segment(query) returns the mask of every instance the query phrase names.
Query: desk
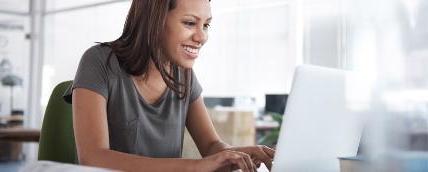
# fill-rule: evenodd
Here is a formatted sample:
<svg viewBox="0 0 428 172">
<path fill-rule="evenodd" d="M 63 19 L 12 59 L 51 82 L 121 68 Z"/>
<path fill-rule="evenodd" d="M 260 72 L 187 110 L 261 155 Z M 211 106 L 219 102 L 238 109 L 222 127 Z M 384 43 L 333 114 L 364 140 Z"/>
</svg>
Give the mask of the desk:
<svg viewBox="0 0 428 172">
<path fill-rule="evenodd" d="M 9 141 L 18 142 L 38 142 L 39 140 L 40 135 L 40 131 L 39 129 L 35 129 L 23 128 L 22 125 L 24 118 L 23 120 L 23 115 L 4 115 L 0 116 L 0 122 L 4 123 L 5 127 L 0 128 L 0 141 L 5 142 L 11 142 Z"/>
<path fill-rule="evenodd" d="M 2 115 L 1 117 L 0 115 L 0 121 L 23 121 L 23 116 L 21 115 L 5 115 L 7 116 Z"/>
<path fill-rule="evenodd" d="M 117 170 L 112 170 L 104 168 L 94 167 L 85 166 L 81 165 L 64 163 L 49 161 L 37 161 L 33 162 L 28 162 L 19 170 L 22 172 L 70 172 L 74 171 L 83 172 L 117 172 Z"/>
<path fill-rule="evenodd" d="M 22 128 L 14 127 L 12 128 L 0 128 L 0 141 L 7 141 L 26 142 L 38 142 L 40 137 L 40 130 L 38 129 L 34 129 Z"/>
<path fill-rule="evenodd" d="M 276 129 L 280 126 L 278 122 L 276 121 L 268 121 L 260 120 L 256 120 L 256 126 L 255 126 L 257 131 L 263 131 Z"/>
<path fill-rule="evenodd" d="M 15 126 L 16 127 L 12 127 L 0 128 L 0 160 L 3 161 L 11 161 L 22 160 L 23 156 L 22 151 L 22 142 L 38 142 L 39 140 L 40 134 L 40 130 L 36 129 L 31 129 L 19 127 Z"/>
</svg>

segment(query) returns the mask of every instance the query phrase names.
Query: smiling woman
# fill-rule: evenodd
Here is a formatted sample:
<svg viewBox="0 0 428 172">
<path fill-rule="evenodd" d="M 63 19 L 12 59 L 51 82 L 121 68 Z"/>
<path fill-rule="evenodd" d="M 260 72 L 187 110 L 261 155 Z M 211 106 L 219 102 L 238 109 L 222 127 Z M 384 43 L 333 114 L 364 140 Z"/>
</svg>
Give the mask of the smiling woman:
<svg viewBox="0 0 428 172">
<path fill-rule="evenodd" d="M 166 54 L 170 57 L 173 62 L 177 64 L 186 68 L 192 68 L 194 61 L 198 56 L 199 50 L 205 43 L 208 39 L 208 33 L 209 24 L 211 21 L 211 12 L 209 4 L 204 6 L 203 3 L 209 3 L 205 1 L 198 1 L 200 5 L 197 4 L 183 3 L 183 8 L 176 8 L 170 11 L 166 19 L 165 31 L 164 40 L 169 40 L 165 42 Z"/>
<path fill-rule="evenodd" d="M 211 19 L 211 9 L 209 0 L 133 0 L 122 35 L 116 40 L 91 47 L 86 51 L 81 60 L 71 89 L 65 96 L 72 96 L 74 130 L 79 162 L 85 165 L 131 171 L 205 171 L 240 169 L 244 171 L 255 171 L 257 166 L 263 161 L 269 168 L 275 151 L 265 146 L 233 147 L 223 143 L 215 131 L 201 96 L 202 88 L 192 70 L 193 64 L 198 57 L 199 51 L 208 39 L 208 30 Z M 184 128 L 188 129 L 200 152 L 204 158 L 199 160 L 181 159 Z"/>
</svg>

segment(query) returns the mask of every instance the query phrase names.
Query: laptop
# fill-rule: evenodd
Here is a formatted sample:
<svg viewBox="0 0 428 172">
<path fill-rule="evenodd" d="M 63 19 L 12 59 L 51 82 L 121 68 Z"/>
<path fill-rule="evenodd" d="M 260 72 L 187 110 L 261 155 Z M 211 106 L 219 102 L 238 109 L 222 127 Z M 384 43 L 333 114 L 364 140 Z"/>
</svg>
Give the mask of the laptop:
<svg viewBox="0 0 428 172">
<path fill-rule="evenodd" d="M 303 65 L 296 68 L 291 91 L 289 95 L 277 145 L 272 172 L 281 172 L 285 171 L 296 172 L 337 172 L 340 170 L 338 157 L 343 157 L 356 156 L 363 126 L 362 127 L 363 116 L 357 112 L 353 112 L 349 107 L 350 101 L 347 96 L 347 84 L 350 79 L 348 72 L 341 70 L 308 65 Z"/>
</svg>

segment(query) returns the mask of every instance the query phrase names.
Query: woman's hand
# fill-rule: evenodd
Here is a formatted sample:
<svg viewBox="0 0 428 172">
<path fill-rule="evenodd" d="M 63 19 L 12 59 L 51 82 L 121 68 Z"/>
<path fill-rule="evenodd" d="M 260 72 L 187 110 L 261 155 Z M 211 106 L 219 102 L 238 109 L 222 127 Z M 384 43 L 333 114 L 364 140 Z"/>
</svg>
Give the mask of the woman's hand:
<svg viewBox="0 0 428 172">
<path fill-rule="evenodd" d="M 225 150 L 206 157 L 198 161 L 196 165 L 195 164 L 196 171 L 212 172 L 215 171 L 232 171 L 232 169 L 240 169 L 244 172 L 254 172 L 258 171 L 256 166 L 251 159 L 251 157 L 247 154 L 242 152 L 231 150 Z"/>
<path fill-rule="evenodd" d="M 271 170 L 273 158 L 275 153 L 275 150 L 266 146 L 262 145 L 258 145 L 258 146 L 237 147 L 228 148 L 228 150 L 238 151 L 239 152 L 243 152 L 249 155 L 253 161 L 254 165 L 255 163 L 257 167 L 260 167 L 261 162 L 262 162 L 266 165 L 269 170 Z"/>
</svg>

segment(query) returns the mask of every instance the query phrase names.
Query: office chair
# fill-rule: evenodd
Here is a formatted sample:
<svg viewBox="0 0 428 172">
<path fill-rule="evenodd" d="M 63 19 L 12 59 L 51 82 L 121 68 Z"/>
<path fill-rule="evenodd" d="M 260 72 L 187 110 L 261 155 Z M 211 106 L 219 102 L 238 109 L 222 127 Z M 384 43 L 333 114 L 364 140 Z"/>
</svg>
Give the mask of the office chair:
<svg viewBox="0 0 428 172">
<path fill-rule="evenodd" d="M 75 143 L 74 137 L 72 117 L 72 109 L 71 105 L 64 101 L 63 96 L 64 92 L 72 85 L 72 81 L 66 81 L 57 85 L 54 89 L 50 97 L 44 116 L 41 132 L 39 143 L 38 156 L 38 160 L 47 160 L 51 161 L 67 163 L 76 164 L 78 163 Z"/>
</svg>

